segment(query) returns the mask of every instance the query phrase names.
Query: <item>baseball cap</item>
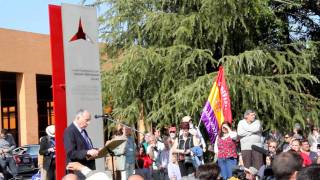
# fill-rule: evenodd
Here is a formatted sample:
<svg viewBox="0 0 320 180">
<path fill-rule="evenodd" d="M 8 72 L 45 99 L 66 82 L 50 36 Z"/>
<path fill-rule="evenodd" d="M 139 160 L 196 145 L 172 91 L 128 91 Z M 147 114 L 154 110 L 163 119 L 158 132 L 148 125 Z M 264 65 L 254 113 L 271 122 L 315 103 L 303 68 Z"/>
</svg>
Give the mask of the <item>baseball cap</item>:
<svg viewBox="0 0 320 180">
<path fill-rule="evenodd" d="M 190 122 L 192 118 L 190 117 L 192 116 L 185 116 L 182 118 L 182 122 Z"/>
</svg>

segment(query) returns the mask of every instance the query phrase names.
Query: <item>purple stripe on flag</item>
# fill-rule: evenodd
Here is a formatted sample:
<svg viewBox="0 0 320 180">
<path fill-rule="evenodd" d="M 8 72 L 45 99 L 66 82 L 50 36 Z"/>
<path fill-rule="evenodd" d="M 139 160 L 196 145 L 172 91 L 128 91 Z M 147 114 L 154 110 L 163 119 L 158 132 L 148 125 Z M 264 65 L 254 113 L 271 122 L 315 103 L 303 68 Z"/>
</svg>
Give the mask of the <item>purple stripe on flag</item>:
<svg viewBox="0 0 320 180">
<path fill-rule="evenodd" d="M 207 101 L 204 107 L 203 111 L 201 115 L 201 119 L 205 126 L 207 130 L 210 140 L 211 143 L 214 144 L 216 137 L 218 133 L 219 128 L 217 119 L 216 118 L 213 109 L 212 109 L 210 104 L 209 101 Z"/>
</svg>

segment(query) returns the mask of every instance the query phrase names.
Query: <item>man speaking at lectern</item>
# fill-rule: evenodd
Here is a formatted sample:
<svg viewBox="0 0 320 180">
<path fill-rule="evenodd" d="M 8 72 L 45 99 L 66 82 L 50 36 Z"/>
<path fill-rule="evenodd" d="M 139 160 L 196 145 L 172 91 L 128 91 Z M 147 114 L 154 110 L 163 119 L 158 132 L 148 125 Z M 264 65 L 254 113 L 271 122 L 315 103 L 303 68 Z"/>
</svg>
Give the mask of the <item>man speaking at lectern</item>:
<svg viewBox="0 0 320 180">
<path fill-rule="evenodd" d="M 82 110 L 82 109 L 77 112 L 77 113 L 74 121 L 65 129 L 64 136 L 64 144 L 66 155 L 66 163 L 73 162 L 78 162 L 84 165 L 93 170 L 95 170 L 95 162 L 94 157 L 98 157 L 98 150 L 94 148 L 91 140 L 88 135 L 87 131 L 85 130 L 88 125 L 89 125 L 91 118 L 91 113 L 86 110 Z M 76 173 L 80 178 L 81 180 L 81 173 Z M 92 157 L 89 160 L 88 157 Z"/>
</svg>

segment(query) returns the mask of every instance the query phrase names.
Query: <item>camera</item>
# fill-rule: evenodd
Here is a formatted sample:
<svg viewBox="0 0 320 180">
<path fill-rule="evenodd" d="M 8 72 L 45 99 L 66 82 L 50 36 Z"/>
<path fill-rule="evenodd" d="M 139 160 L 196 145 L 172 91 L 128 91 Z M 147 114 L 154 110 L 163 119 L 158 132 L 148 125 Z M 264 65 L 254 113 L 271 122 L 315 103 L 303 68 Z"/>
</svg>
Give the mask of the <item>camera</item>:
<svg viewBox="0 0 320 180">
<path fill-rule="evenodd" d="M 320 143 L 317 144 L 317 149 L 320 149 Z"/>
<path fill-rule="evenodd" d="M 252 147 L 252 150 L 256 151 L 266 156 L 268 156 L 272 159 L 274 159 L 274 157 L 276 154 L 265 149 L 255 145 L 250 146 Z"/>
</svg>

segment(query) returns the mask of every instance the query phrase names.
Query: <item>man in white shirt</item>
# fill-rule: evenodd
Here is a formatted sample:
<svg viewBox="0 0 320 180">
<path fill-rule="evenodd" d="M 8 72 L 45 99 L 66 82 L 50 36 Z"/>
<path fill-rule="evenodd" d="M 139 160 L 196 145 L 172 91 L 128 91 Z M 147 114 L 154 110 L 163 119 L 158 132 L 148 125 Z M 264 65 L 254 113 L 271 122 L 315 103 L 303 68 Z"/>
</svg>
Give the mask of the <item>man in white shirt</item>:
<svg viewBox="0 0 320 180">
<path fill-rule="evenodd" d="M 255 167 L 256 169 L 260 169 L 260 168 L 263 164 L 263 158 L 262 154 L 256 151 L 252 150 L 252 145 L 255 145 L 259 147 L 262 147 L 261 134 L 262 130 L 260 121 L 256 119 L 255 120 L 256 114 L 253 110 L 247 110 L 244 114 L 244 119 L 240 120 L 238 124 L 237 132 L 239 137 L 240 137 L 241 153 L 243 162 L 245 167 L 247 168 L 251 167 Z"/>
</svg>

